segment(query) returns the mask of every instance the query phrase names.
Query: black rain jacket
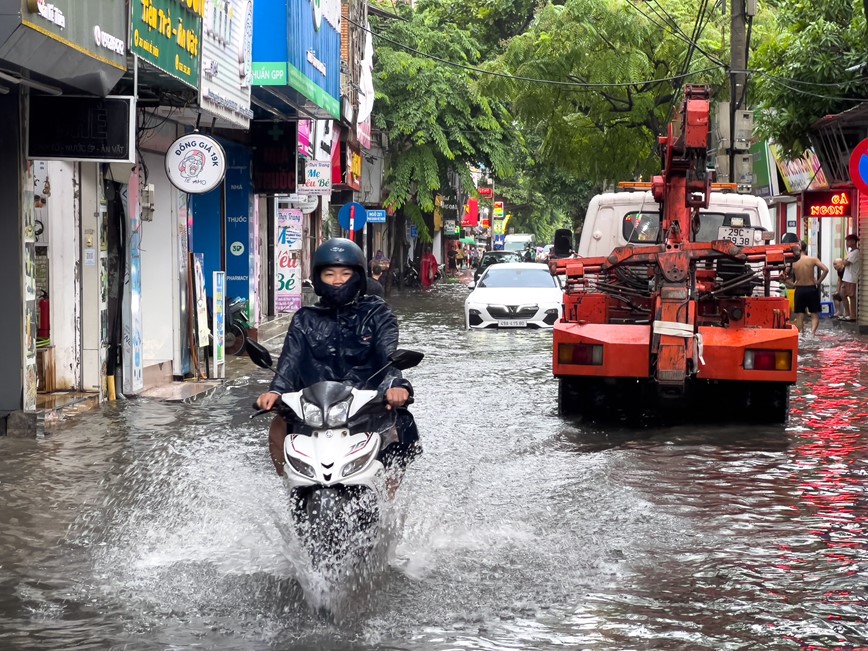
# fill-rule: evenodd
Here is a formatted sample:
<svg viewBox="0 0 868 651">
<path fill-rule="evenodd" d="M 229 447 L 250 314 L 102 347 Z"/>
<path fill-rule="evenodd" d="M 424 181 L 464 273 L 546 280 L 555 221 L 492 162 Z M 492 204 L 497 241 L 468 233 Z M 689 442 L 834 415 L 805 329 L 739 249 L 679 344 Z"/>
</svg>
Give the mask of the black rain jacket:
<svg viewBox="0 0 868 651">
<path fill-rule="evenodd" d="M 390 388 L 405 388 L 413 395 L 412 387 L 398 369 L 390 367 L 368 382 L 369 378 L 387 364 L 389 356 L 396 350 L 398 342 L 398 319 L 381 297 L 363 296 L 350 305 L 336 309 L 318 305 L 301 308 L 294 316 L 288 329 L 277 367 L 278 372 L 270 385 L 270 390 L 279 393 L 298 391 L 320 381 L 328 380 L 352 383 L 357 389 L 376 389 L 384 392 Z"/>
</svg>

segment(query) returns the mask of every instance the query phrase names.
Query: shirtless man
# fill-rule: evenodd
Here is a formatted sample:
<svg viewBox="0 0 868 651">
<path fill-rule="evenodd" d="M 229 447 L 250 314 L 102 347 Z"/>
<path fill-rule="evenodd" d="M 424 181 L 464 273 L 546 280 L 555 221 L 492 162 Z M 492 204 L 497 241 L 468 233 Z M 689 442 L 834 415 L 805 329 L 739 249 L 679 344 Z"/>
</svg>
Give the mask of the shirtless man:
<svg viewBox="0 0 868 651">
<path fill-rule="evenodd" d="M 816 257 L 807 255 L 807 243 L 803 240 L 800 245 L 802 254 L 798 261 L 792 264 L 787 284 L 795 288 L 794 303 L 795 318 L 794 323 L 801 333 L 803 327 L 805 311 L 807 310 L 811 317 L 811 331 L 814 335 L 819 327 L 821 307 L 821 299 L 820 288 L 829 272 L 828 267 Z M 818 279 L 816 274 L 818 269 L 821 272 Z"/>
</svg>

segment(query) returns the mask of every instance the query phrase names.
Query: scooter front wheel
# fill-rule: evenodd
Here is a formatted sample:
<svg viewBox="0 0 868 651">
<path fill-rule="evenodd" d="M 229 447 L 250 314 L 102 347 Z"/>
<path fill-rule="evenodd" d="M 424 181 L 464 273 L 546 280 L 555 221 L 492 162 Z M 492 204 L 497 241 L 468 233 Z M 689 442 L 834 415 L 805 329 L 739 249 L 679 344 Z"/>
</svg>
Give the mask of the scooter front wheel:
<svg viewBox="0 0 868 651">
<path fill-rule="evenodd" d="M 236 323 L 231 323 L 226 331 L 225 342 L 225 354 L 238 356 L 243 354 L 246 347 L 247 336 L 245 330 Z"/>
</svg>

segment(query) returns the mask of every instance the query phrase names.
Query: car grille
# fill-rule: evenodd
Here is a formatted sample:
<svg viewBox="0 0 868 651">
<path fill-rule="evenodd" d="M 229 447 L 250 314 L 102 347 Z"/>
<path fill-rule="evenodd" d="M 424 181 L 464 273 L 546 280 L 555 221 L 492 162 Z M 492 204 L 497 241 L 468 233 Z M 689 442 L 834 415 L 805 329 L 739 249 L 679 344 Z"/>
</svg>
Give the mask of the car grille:
<svg viewBox="0 0 868 651">
<path fill-rule="evenodd" d="M 523 305 L 521 306 L 489 306 L 488 311 L 492 318 L 497 319 L 529 319 L 535 316 L 538 310 L 538 305 Z"/>
</svg>

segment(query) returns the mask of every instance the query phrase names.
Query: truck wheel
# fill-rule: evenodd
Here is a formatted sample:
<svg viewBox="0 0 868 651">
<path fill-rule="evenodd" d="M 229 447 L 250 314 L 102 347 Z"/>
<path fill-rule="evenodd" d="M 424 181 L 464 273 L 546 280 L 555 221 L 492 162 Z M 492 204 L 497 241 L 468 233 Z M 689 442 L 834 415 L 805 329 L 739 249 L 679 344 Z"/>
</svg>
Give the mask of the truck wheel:
<svg viewBox="0 0 868 651">
<path fill-rule="evenodd" d="M 558 414 L 561 416 L 573 416 L 581 413 L 580 394 L 577 381 L 569 378 L 559 378 L 558 391 Z"/>
<path fill-rule="evenodd" d="M 789 385 L 778 383 L 756 383 L 748 390 L 748 411 L 753 422 L 768 424 L 787 424 L 789 409 Z"/>
</svg>

